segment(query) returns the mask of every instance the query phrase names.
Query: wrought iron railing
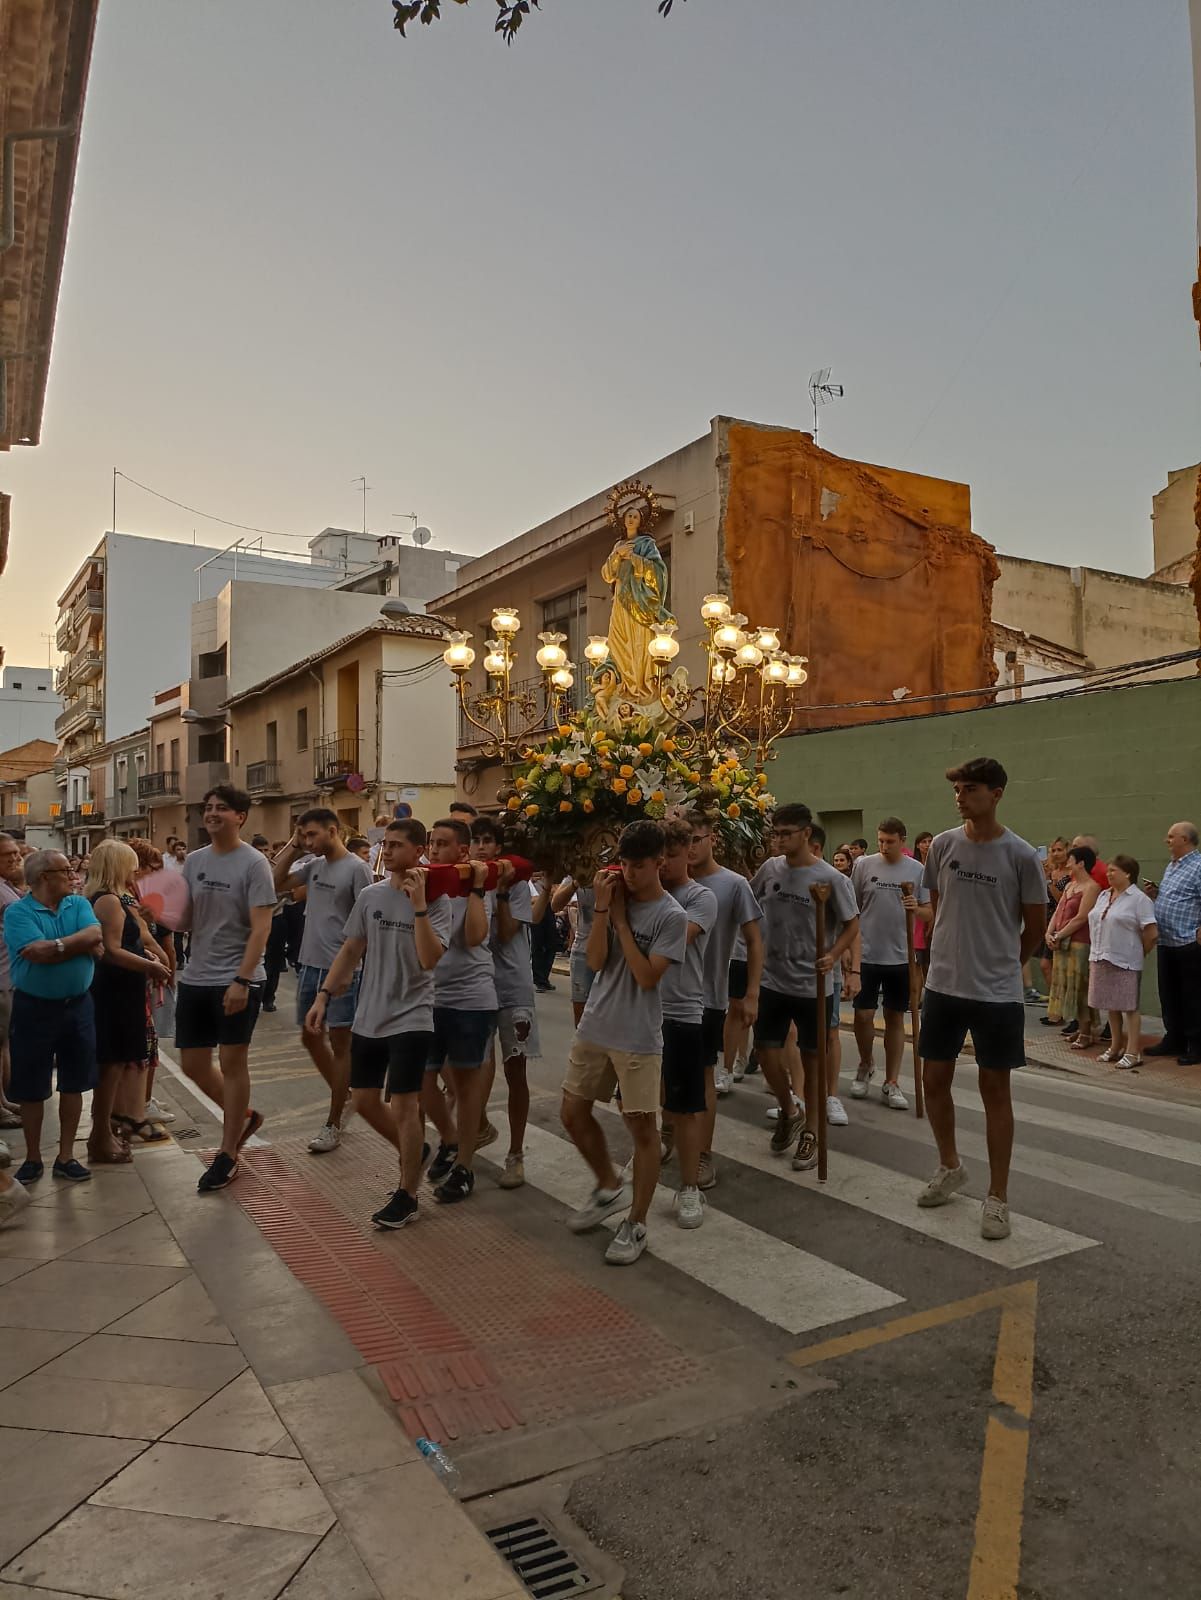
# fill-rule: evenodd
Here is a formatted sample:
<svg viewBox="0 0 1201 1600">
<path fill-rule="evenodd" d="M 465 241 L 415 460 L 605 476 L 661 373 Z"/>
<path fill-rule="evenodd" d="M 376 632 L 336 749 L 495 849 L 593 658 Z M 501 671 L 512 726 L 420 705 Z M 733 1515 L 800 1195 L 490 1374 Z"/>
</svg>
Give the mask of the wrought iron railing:
<svg viewBox="0 0 1201 1600">
<path fill-rule="evenodd" d="M 314 748 L 314 781 L 319 784 L 332 783 L 349 774 L 361 771 L 361 757 L 362 735 L 360 730 L 339 730 L 316 741 Z"/>
</svg>

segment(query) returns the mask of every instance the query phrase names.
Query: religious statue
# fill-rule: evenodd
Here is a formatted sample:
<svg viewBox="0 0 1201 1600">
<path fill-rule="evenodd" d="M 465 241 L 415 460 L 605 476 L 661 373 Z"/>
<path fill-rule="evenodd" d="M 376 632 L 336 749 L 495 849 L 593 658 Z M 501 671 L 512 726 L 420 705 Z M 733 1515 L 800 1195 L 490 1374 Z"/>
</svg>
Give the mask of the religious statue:
<svg viewBox="0 0 1201 1600">
<path fill-rule="evenodd" d="M 667 567 L 649 530 L 657 519 L 660 507 L 652 490 L 635 480 L 628 480 L 609 492 L 607 518 L 621 532 L 601 571 L 602 579 L 613 588 L 614 596 L 608 635 L 610 664 L 600 675 L 617 680 L 597 689 L 615 688 L 637 708 L 656 699 L 655 677 L 648 647 L 656 626 L 676 621 L 667 607 Z"/>
</svg>

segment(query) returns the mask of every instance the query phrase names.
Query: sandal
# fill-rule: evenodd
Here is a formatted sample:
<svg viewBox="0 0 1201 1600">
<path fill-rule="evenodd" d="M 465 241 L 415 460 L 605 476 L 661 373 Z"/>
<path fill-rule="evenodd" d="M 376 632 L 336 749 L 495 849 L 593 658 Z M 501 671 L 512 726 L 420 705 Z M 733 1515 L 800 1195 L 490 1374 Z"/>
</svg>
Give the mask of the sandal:
<svg viewBox="0 0 1201 1600">
<path fill-rule="evenodd" d="M 148 1120 L 140 1120 L 115 1113 L 111 1121 L 127 1132 L 127 1136 L 135 1136 L 141 1139 L 143 1143 L 157 1143 L 169 1141 L 170 1136 L 162 1126 Z"/>
<path fill-rule="evenodd" d="M 91 1166 L 102 1165 L 118 1165 L 131 1163 L 133 1159 L 128 1147 L 121 1145 L 112 1154 L 98 1154 L 89 1148 L 87 1152 L 88 1161 Z"/>
<path fill-rule="evenodd" d="M 1143 1064 L 1142 1057 L 1125 1054 L 1118 1060 L 1117 1065 L 1118 1070 L 1132 1070 L 1138 1068 Z"/>
<path fill-rule="evenodd" d="M 1097 1057 L 1097 1061 L 1108 1063 L 1115 1063 L 1122 1059 L 1122 1052 L 1120 1048 L 1111 1046 Z"/>
<path fill-rule="evenodd" d="M 1081 1051 L 1093 1047 L 1096 1042 L 1095 1038 L 1090 1035 L 1083 1035 L 1077 1034 L 1070 1045 L 1071 1050 Z"/>
</svg>

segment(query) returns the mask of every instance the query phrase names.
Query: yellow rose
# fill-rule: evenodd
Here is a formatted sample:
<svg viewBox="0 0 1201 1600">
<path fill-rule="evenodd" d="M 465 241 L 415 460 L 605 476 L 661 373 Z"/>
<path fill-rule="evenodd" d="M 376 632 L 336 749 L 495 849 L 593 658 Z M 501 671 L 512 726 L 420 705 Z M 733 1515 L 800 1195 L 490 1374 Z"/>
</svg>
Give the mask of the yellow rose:
<svg viewBox="0 0 1201 1600">
<path fill-rule="evenodd" d="M 573 764 L 569 761 L 564 761 L 559 763 L 559 769 L 563 776 L 570 776 L 573 770 Z"/>
<path fill-rule="evenodd" d="M 736 803 L 731 803 L 726 809 L 726 814 L 732 818 L 737 818 L 741 813 L 741 807 Z"/>
<path fill-rule="evenodd" d="M 581 761 L 574 767 L 574 776 L 581 779 L 586 778 L 591 775 L 591 768 L 589 764 Z"/>
<path fill-rule="evenodd" d="M 654 790 L 650 797 L 652 802 L 660 803 L 665 801 L 665 793 L 661 790 Z"/>
<path fill-rule="evenodd" d="M 642 798 L 641 793 L 637 788 L 629 790 L 627 797 L 627 804 L 632 806 L 639 804 Z"/>
<path fill-rule="evenodd" d="M 613 763 L 607 760 L 602 760 L 600 764 L 603 772 L 613 772 Z"/>
<path fill-rule="evenodd" d="M 633 767 L 627 764 L 623 764 L 619 769 L 620 776 L 624 779 L 631 779 L 634 775 L 634 771 Z"/>
<path fill-rule="evenodd" d="M 507 803 L 507 809 L 511 811 L 519 809 L 521 804 L 520 796 L 515 795 L 510 797 Z"/>
<path fill-rule="evenodd" d="M 556 733 L 561 737 L 569 737 L 572 731 L 571 725 L 562 724 L 557 726 Z"/>
<path fill-rule="evenodd" d="M 699 783 L 701 780 L 701 775 L 699 771 L 695 770 L 690 770 L 687 775 L 690 782 L 695 783 Z"/>
<path fill-rule="evenodd" d="M 532 803 L 524 806 L 524 815 L 531 817 L 538 814 L 540 810 L 540 805 Z"/>
<path fill-rule="evenodd" d="M 761 798 L 756 801 L 758 809 L 761 813 L 766 813 L 769 808 L 768 803 L 766 799 Z"/>
<path fill-rule="evenodd" d="M 566 799 L 560 801 L 558 809 L 560 813 L 566 813 L 572 811 L 573 805 L 571 801 Z"/>
<path fill-rule="evenodd" d="M 515 780 L 515 785 L 519 790 L 527 787 L 527 781 L 523 776 L 518 776 Z"/>
<path fill-rule="evenodd" d="M 648 742 L 640 742 L 637 747 L 640 754 L 647 756 L 651 754 L 653 750 L 653 745 Z"/>
<path fill-rule="evenodd" d="M 613 792 L 619 795 L 625 793 L 627 788 L 627 784 L 625 780 L 621 778 L 617 778 L 613 780 L 611 785 Z"/>
<path fill-rule="evenodd" d="M 582 808 L 585 813 L 591 813 L 594 809 L 594 804 L 592 800 L 586 798 L 582 803 Z"/>
<path fill-rule="evenodd" d="M 663 739 L 661 747 L 665 753 L 674 753 L 677 747 L 675 741 L 671 739 Z"/>
</svg>

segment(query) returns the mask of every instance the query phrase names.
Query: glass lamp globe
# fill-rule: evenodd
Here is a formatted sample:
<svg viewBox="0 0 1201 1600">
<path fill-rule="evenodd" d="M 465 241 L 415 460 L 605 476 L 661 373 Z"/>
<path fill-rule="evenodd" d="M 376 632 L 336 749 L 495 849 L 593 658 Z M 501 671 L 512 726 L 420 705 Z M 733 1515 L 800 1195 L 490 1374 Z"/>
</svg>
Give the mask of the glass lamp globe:
<svg viewBox="0 0 1201 1600">
<path fill-rule="evenodd" d="M 472 636 L 470 632 L 462 631 L 454 631 L 449 634 L 447 645 L 443 653 L 444 664 L 453 672 L 462 673 L 469 669 L 475 658 L 475 652 L 468 642 Z"/>
<path fill-rule="evenodd" d="M 604 636 L 590 636 L 584 650 L 585 657 L 591 663 L 596 666 L 603 664 L 608 658 L 610 651 L 608 639 Z"/>
<path fill-rule="evenodd" d="M 521 627 L 519 616 L 515 608 L 507 607 L 495 607 L 492 618 L 492 628 L 497 635 L 502 638 L 514 636 Z"/>
</svg>

